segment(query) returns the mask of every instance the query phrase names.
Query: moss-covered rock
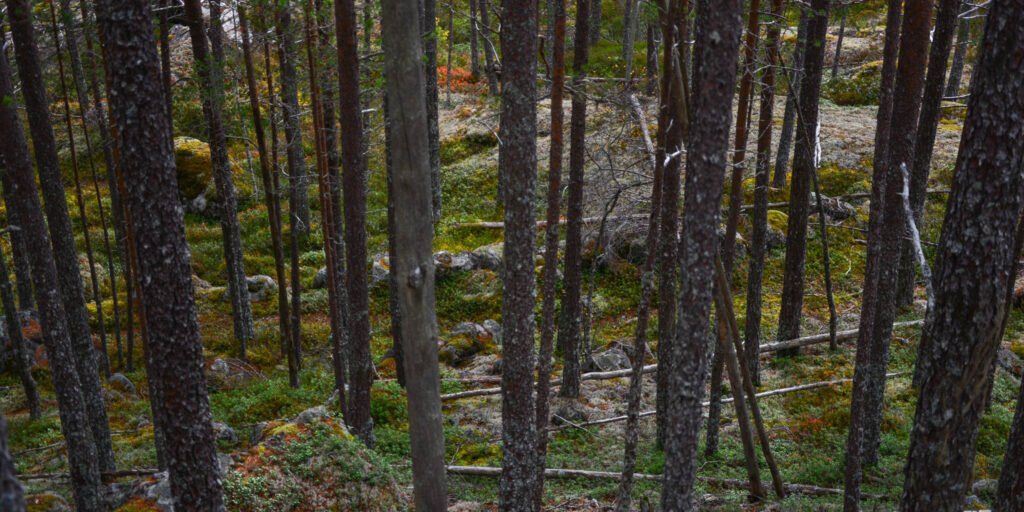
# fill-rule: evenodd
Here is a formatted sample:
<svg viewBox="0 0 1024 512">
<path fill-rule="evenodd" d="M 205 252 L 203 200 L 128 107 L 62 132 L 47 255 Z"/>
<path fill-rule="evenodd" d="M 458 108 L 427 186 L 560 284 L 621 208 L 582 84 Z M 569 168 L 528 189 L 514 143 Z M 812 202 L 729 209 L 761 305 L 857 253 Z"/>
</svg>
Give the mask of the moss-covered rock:
<svg viewBox="0 0 1024 512">
<path fill-rule="evenodd" d="M 192 200 L 204 193 L 212 182 L 212 163 L 209 145 L 205 142 L 189 137 L 177 137 L 174 141 L 175 162 L 177 169 L 179 192 L 184 199 Z"/>
<path fill-rule="evenodd" d="M 878 60 L 867 63 L 861 66 L 851 75 L 847 77 L 839 77 L 830 80 L 823 86 L 823 93 L 825 97 L 838 105 L 870 105 L 875 104 L 879 101 L 881 71 L 882 61 Z"/>
</svg>

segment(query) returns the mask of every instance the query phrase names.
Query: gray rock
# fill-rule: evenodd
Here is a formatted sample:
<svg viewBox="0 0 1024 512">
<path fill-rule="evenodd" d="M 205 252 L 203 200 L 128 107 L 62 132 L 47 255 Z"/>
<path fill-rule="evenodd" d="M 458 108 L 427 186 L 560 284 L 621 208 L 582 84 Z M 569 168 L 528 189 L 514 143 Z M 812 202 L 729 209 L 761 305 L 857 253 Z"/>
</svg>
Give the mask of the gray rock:
<svg viewBox="0 0 1024 512">
<path fill-rule="evenodd" d="M 133 383 L 126 376 L 121 373 L 113 373 L 108 379 L 108 383 L 111 388 L 120 392 L 132 395 L 137 395 L 137 390 Z"/>
<path fill-rule="evenodd" d="M 435 266 L 435 278 L 443 277 L 455 272 L 467 272 L 475 269 L 476 265 L 471 253 L 464 252 L 453 254 L 447 251 L 441 251 L 433 255 Z"/>
<path fill-rule="evenodd" d="M 156 507 L 165 512 L 173 512 L 174 508 L 169 477 L 168 473 L 165 471 L 152 475 L 156 479 L 156 483 L 149 487 L 146 491 L 145 497 L 156 502 Z"/>
<path fill-rule="evenodd" d="M 292 422 L 301 425 L 305 425 L 329 416 L 326 406 L 316 406 L 300 413 L 293 418 Z"/>
<path fill-rule="evenodd" d="M 592 355 L 586 366 L 585 371 L 589 372 L 602 371 L 614 371 L 627 369 L 631 367 L 631 363 L 629 358 L 623 350 L 617 348 L 614 348 L 598 353 Z"/>
<path fill-rule="evenodd" d="M 491 319 L 486 319 L 482 324 L 484 329 L 489 332 L 497 344 L 500 345 L 502 344 L 502 327 L 500 323 L 496 321 Z"/>
<path fill-rule="evenodd" d="M 556 408 L 551 419 L 551 424 L 557 426 L 569 424 L 576 424 L 586 422 L 588 419 L 584 411 L 578 406 L 566 404 Z"/>
<path fill-rule="evenodd" d="M 474 268 L 494 271 L 496 272 L 500 271 L 502 264 L 502 247 L 500 243 L 479 248 L 471 252 L 471 256 Z"/>
<path fill-rule="evenodd" d="M 970 495 L 965 498 L 964 510 L 985 510 L 987 507 L 982 502 L 979 497 L 974 495 Z"/>
<path fill-rule="evenodd" d="M 373 263 L 371 267 L 370 286 L 373 287 L 387 282 L 390 275 L 390 261 L 388 256 L 384 254 L 381 254 L 374 257 Z"/>
<path fill-rule="evenodd" d="M 327 287 L 327 267 L 321 267 L 316 273 L 312 282 L 312 289 L 323 289 Z"/>
<path fill-rule="evenodd" d="M 230 455 L 226 454 L 217 454 L 218 464 L 218 470 L 221 477 L 226 477 L 228 473 L 234 465 L 234 460 Z"/>
<path fill-rule="evenodd" d="M 978 480 L 973 483 L 971 490 L 972 494 L 985 498 L 992 498 L 996 495 L 998 487 L 998 481 L 993 479 L 984 479 L 982 480 Z"/>
<path fill-rule="evenodd" d="M 471 322 L 464 322 L 455 326 L 450 332 L 449 336 L 453 337 L 460 335 L 466 335 L 474 337 L 486 335 L 488 331 L 486 328 L 478 324 Z"/>
<path fill-rule="evenodd" d="M 267 422 L 259 422 L 252 426 L 249 437 L 249 445 L 254 446 L 258 444 L 264 440 L 264 434 L 268 424 Z"/>
<path fill-rule="evenodd" d="M 1018 377 L 1024 376 L 1024 362 L 1013 352 L 1007 349 L 1000 349 L 997 354 L 997 363 L 999 367 Z"/>
<path fill-rule="evenodd" d="M 213 422 L 212 425 L 215 438 L 218 441 L 226 443 L 230 445 L 234 445 L 238 443 L 238 436 L 235 430 L 228 425 L 220 422 Z"/>
<path fill-rule="evenodd" d="M 272 277 L 265 275 L 254 275 L 246 277 L 246 281 L 249 294 L 250 301 L 261 301 L 266 300 L 272 297 L 277 293 L 278 285 Z"/>
</svg>

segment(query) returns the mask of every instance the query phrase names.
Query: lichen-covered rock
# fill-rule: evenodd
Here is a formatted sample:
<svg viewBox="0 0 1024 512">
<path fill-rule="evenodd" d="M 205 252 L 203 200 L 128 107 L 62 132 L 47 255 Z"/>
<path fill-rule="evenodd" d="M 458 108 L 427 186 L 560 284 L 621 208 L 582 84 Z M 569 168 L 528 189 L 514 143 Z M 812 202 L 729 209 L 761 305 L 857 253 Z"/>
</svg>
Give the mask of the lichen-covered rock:
<svg viewBox="0 0 1024 512">
<path fill-rule="evenodd" d="M 823 95 L 837 105 L 872 105 L 878 102 L 879 97 L 882 61 L 878 60 L 861 65 L 850 77 L 839 77 L 829 80 L 823 87 Z"/>
<path fill-rule="evenodd" d="M 497 334 L 481 325 L 471 322 L 465 322 L 455 326 L 439 349 L 439 357 L 441 361 L 451 366 L 458 366 L 466 362 L 477 354 L 497 352 L 498 342 L 500 335 L 500 328 Z"/>
<path fill-rule="evenodd" d="M 123 373 L 113 373 L 108 379 L 108 383 L 111 388 L 120 392 L 133 395 L 138 394 L 135 386 Z"/>
<path fill-rule="evenodd" d="M 179 191 L 183 199 L 192 201 L 204 193 L 212 182 L 212 163 L 209 145 L 205 142 L 189 137 L 177 137 L 174 141 L 174 149 Z"/>
<path fill-rule="evenodd" d="M 598 353 L 592 355 L 586 365 L 585 371 L 590 372 L 598 372 L 622 370 L 627 369 L 631 367 L 630 359 L 624 351 L 618 348 L 611 348 L 611 349 Z"/>
<path fill-rule="evenodd" d="M 246 280 L 250 301 L 263 301 L 276 296 L 278 285 L 274 279 L 267 275 L 254 275 L 252 276 L 247 276 Z"/>
<path fill-rule="evenodd" d="M 389 467 L 379 456 L 356 440 L 339 421 L 326 416 L 302 425 L 294 423 L 268 424 L 265 440 L 249 449 L 241 462 L 233 467 L 224 480 L 225 498 L 229 510 L 241 512 L 283 512 L 305 510 L 356 510 L 370 512 L 388 512 L 407 508 L 406 498 L 399 488 Z"/>
</svg>

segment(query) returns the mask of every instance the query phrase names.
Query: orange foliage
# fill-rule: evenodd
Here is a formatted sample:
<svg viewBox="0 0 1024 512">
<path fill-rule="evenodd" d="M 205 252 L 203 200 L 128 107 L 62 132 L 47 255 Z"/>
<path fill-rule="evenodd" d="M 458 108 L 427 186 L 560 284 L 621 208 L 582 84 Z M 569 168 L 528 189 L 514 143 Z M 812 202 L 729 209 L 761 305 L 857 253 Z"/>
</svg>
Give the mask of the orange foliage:
<svg viewBox="0 0 1024 512">
<path fill-rule="evenodd" d="M 485 81 L 473 78 L 470 69 L 453 67 L 451 70 L 451 86 L 452 92 L 467 94 L 483 94 L 486 90 Z M 437 80 L 439 92 L 443 93 L 446 89 L 447 85 L 447 66 L 438 66 L 437 73 Z"/>
</svg>

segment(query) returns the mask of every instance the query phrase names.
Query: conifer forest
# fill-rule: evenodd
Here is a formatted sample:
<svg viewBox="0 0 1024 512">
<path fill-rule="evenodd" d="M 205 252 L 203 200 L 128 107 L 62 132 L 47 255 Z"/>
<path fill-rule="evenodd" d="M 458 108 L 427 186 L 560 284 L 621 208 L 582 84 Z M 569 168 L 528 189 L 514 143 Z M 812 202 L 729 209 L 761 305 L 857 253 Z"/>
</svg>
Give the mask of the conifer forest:
<svg viewBox="0 0 1024 512">
<path fill-rule="evenodd" d="M 0 0 L 0 512 L 634 512 L 744 511 L 749 512 L 1024 512 L 1024 0 Z"/>
</svg>

